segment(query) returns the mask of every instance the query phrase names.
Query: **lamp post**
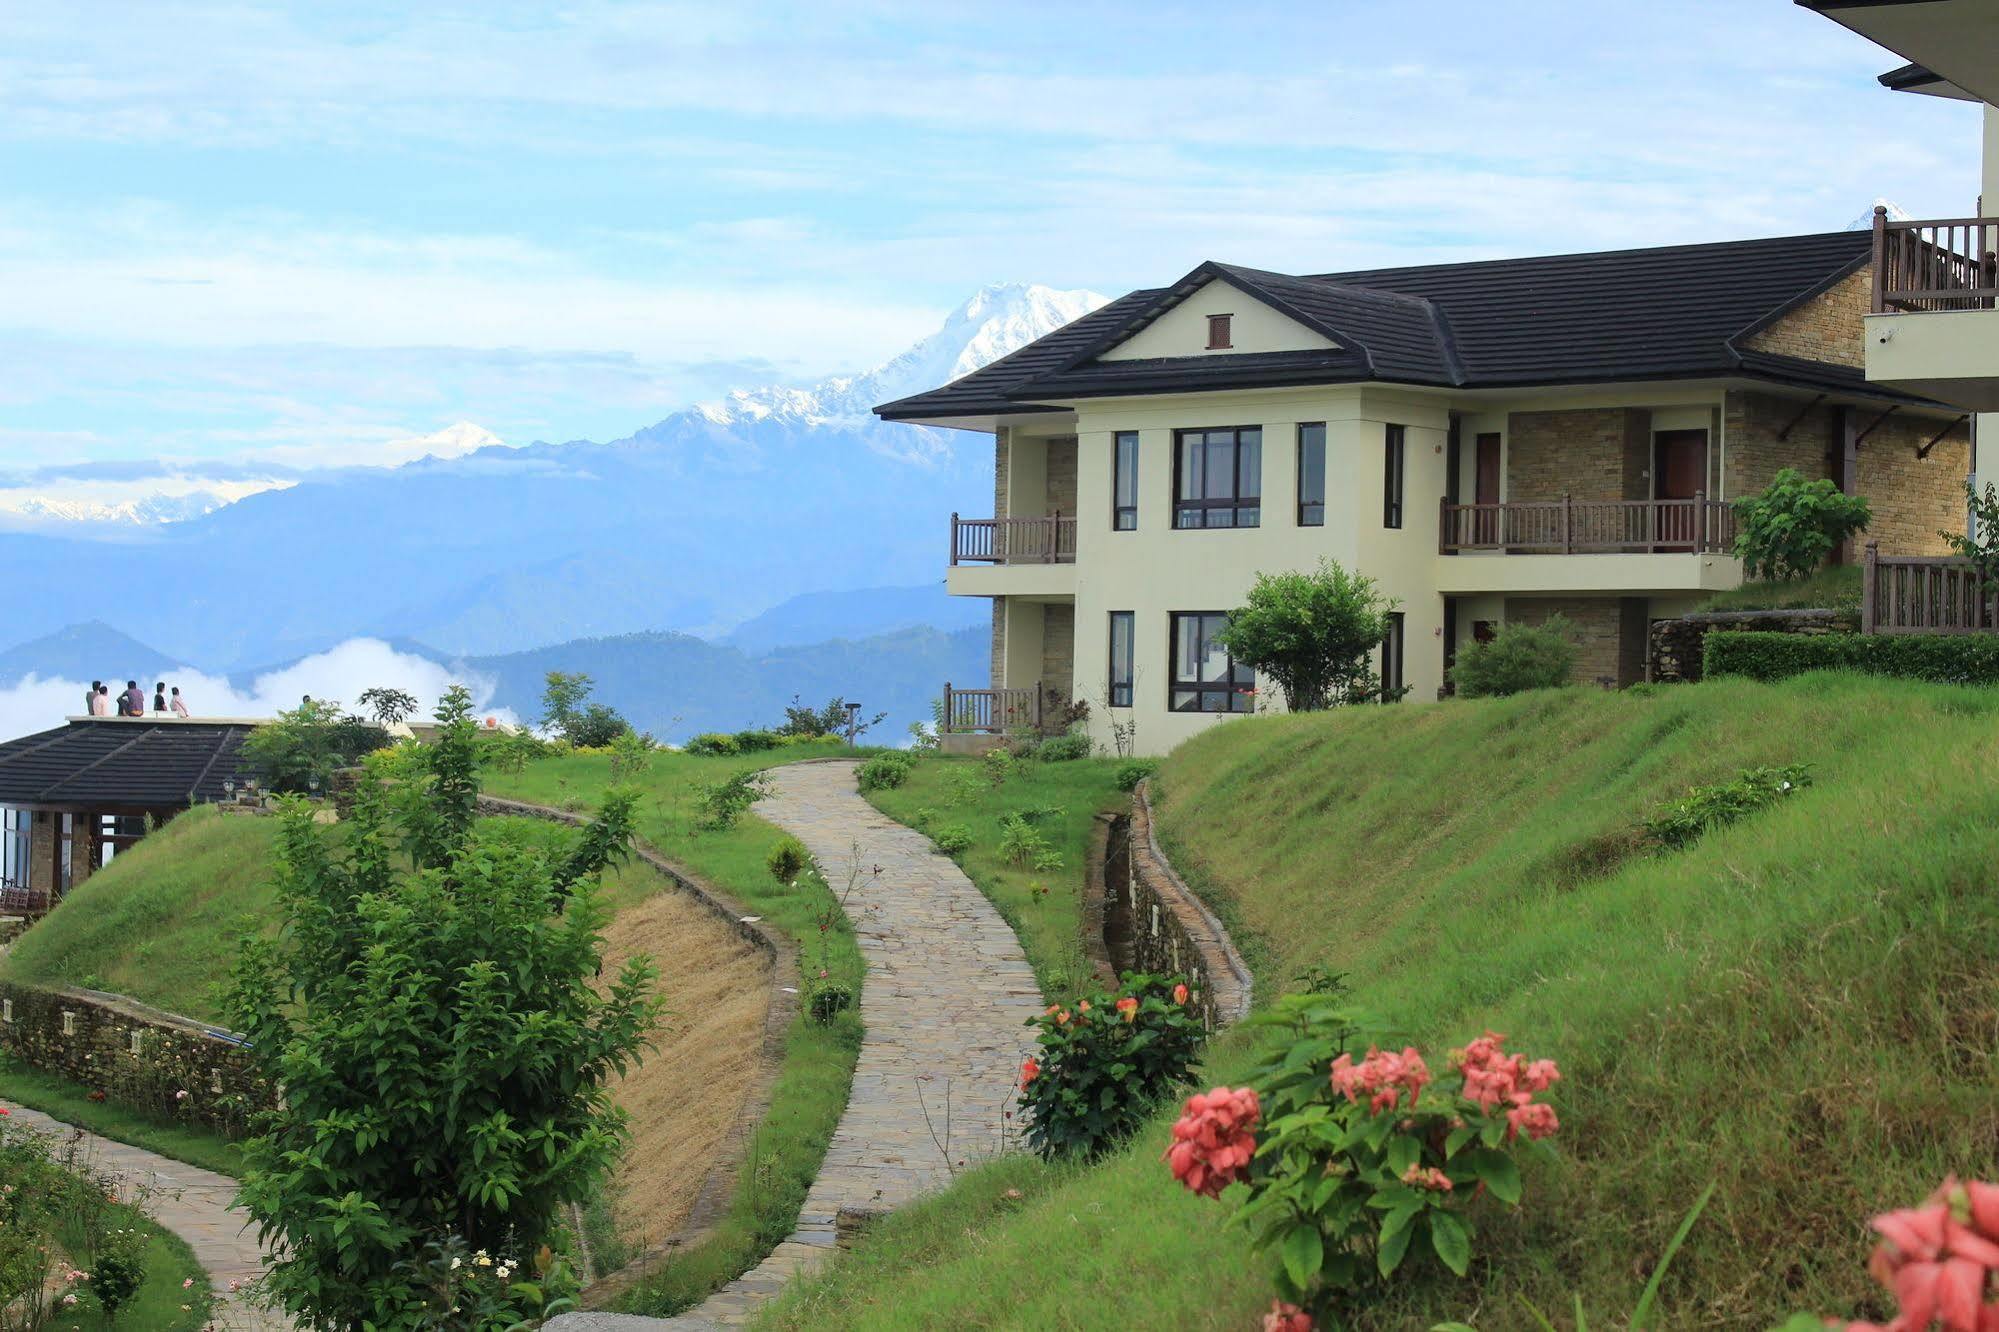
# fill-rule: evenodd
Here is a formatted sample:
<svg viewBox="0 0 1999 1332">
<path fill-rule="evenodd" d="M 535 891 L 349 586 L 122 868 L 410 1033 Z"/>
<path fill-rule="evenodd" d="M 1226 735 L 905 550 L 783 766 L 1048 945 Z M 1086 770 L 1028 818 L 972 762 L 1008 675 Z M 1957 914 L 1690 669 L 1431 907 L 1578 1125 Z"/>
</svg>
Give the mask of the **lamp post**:
<svg viewBox="0 0 1999 1332">
<path fill-rule="evenodd" d="M 848 714 L 847 723 L 847 744 L 850 749 L 855 747 L 857 740 L 858 714 L 862 704 L 858 702 L 848 701 L 845 705 Z"/>
</svg>

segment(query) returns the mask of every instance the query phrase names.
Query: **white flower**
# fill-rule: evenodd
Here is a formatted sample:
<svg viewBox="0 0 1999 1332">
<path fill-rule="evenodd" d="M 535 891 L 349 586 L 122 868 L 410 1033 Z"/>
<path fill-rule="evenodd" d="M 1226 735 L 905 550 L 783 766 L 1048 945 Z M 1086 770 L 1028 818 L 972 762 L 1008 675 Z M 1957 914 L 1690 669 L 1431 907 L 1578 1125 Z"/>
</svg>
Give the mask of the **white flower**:
<svg viewBox="0 0 1999 1332">
<path fill-rule="evenodd" d="M 453 1256 L 450 1261 L 449 1269 L 454 1271 L 460 1268 L 462 1260 L 458 1256 Z"/>
</svg>

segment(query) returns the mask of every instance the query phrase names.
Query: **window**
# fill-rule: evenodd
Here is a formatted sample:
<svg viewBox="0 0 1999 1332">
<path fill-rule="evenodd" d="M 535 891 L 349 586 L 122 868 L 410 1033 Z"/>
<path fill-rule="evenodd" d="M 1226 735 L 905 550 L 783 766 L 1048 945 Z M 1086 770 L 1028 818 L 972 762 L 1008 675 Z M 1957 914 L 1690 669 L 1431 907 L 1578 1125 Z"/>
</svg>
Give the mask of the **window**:
<svg viewBox="0 0 1999 1332">
<path fill-rule="evenodd" d="M 1112 611 L 1109 616 L 1109 674 L 1108 689 L 1110 706 L 1127 708 L 1133 706 L 1134 677 L 1134 613 L 1130 611 Z"/>
<path fill-rule="evenodd" d="M 1227 349 L 1231 347 L 1231 326 L 1232 316 L 1228 314 L 1220 314 L 1207 316 L 1208 330 L 1208 349 Z"/>
<path fill-rule="evenodd" d="M 1176 431 L 1176 496 L 1174 526 L 1180 529 L 1250 527 L 1260 526 L 1261 436 L 1260 427 Z"/>
<path fill-rule="evenodd" d="M 1405 468 L 1405 426 L 1393 424 L 1386 426 L 1384 470 L 1384 528 L 1399 529 L 1403 526 L 1404 476 Z"/>
<path fill-rule="evenodd" d="M 1298 427 L 1298 501 L 1297 522 L 1299 526 L 1323 526 L 1325 521 L 1325 423 L 1301 423 Z"/>
<path fill-rule="evenodd" d="M 1388 612 L 1388 629 L 1382 644 L 1382 658 L 1381 677 L 1384 702 L 1399 701 L 1404 683 L 1404 612 Z"/>
<path fill-rule="evenodd" d="M 1169 693 L 1170 710 L 1178 712 L 1249 713 L 1254 709 L 1255 678 L 1253 669 L 1237 664 L 1217 640 L 1227 617 L 1221 611 L 1171 614 L 1173 676 Z"/>
<path fill-rule="evenodd" d="M 1120 531 L 1137 530 L 1138 451 L 1139 435 L 1134 430 L 1114 433 L 1113 520 L 1113 529 Z"/>
</svg>

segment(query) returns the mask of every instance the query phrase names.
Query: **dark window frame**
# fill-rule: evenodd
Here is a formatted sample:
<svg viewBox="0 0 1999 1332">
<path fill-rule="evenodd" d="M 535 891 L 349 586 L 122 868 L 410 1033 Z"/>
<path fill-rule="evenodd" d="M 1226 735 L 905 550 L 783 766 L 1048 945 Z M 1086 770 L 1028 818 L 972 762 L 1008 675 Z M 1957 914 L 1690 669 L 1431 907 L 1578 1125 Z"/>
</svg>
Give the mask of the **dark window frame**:
<svg viewBox="0 0 1999 1332">
<path fill-rule="evenodd" d="M 1108 706 L 1116 708 L 1130 708 L 1135 706 L 1135 658 L 1136 652 L 1135 611 L 1109 611 L 1107 691 Z M 1125 661 L 1119 662 L 1118 631 L 1121 620 L 1125 631 Z M 1120 665 L 1124 670 L 1120 678 Z"/>
<path fill-rule="evenodd" d="M 1175 429 L 1173 436 L 1174 467 L 1172 525 L 1175 530 L 1234 530 L 1259 527 L 1262 508 L 1262 425 L 1240 425 Z M 1231 434 L 1231 497 L 1219 499 L 1184 499 L 1186 441 L 1189 436 L 1206 435 Z M 1253 495 L 1242 494 L 1244 444 L 1243 435 L 1254 433 L 1257 458 L 1257 492 Z M 1208 521 L 1208 514 L 1230 512 L 1231 520 L 1227 525 Z M 1199 512 L 1202 520 L 1197 523 L 1184 521 L 1188 511 Z M 1243 521 L 1246 511 L 1251 521 Z M 1203 449 L 1208 448 L 1204 437 Z"/>
<path fill-rule="evenodd" d="M 1207 350 L 1232 349 L 1232 313 L 1206 315 L 1208 331 Z"/>
<path fill-rule="evenodd" d="M 1325 527 L 1326 496 L 1326 422 L 1302 422 L 1297 424 L 1296 475 L 1298 497 L 1295 515 L 1296 525 L 1300 527 Z M 1305 461 L 1307 445 L 1306 433 L 1310 430 L 1317 430 L 1318 470 L 1318 495 L 1316 500 L 1308 500 L 1305 489 L 1306 470 Z M 1309 513 L 1316 508 L 1316 515 Z"/>
<path fill-rule="evenodd" d="M 1406 472 L 1406 427 L 1399 424 L 1389 424 L 1385 426 L 1384 445 L 1384 499 L 1383 524 L 1386 529 L 1398 530 L 1403 527 Z"/>
<path fill-rule="evenodd" d="M 1381 677 L 1383 702 L 1400 701 L 1402 696 L 1399 692 L 1406 681 L 1406 614 L 1401 611 L 1389 611 L 1387 615 L 1388 628 L 1382 643 L 1382 662 Z"/>
<path fill-rule="evenodd" d="M 1111 492 L 1112 504 L 1112 531 L 1134 531 L 1138 529 L 1138 496 L 1140 453 L 1140 432 L 1134 431 L 1113 431 L 1113 471 Z M 1131 504 L 1120 504 L 1120 482 L 1124 474 L 1125 446 L 1129 442 L 1130 458 Z"/>
<path fill-rule="evenodd" d="M 1175 611 L 1168 614 L 1168 658 L 1170 667 L 1167 673 L 1168 710 L 1177 714 L 1244 715 L 1254 712 L 1256 691 L 1254 670 L 1235 662 L 1232 655 L 1224 652 L 1228 664 L 1226 679 L 1219 681 L 1182 680 L 1181 676 L 1180 627 L 1184 620 L 1226 620 L 1227 611 Z M 1200 632 L 1198 659 L 1205 660 L 1207 644 L 1212 640 L 1212 633 L 1203 627 Z M 1220 698 L 1227 706 L 1214 708 L 1203 706 L 1204 699 Z M 1184 693 L 1192 695 L 1191 706 L 1183 706 L 1178 696 Z M 1246 682 L 1238 677 L 1245 672 L 1249 675 Z"/>
</svg>

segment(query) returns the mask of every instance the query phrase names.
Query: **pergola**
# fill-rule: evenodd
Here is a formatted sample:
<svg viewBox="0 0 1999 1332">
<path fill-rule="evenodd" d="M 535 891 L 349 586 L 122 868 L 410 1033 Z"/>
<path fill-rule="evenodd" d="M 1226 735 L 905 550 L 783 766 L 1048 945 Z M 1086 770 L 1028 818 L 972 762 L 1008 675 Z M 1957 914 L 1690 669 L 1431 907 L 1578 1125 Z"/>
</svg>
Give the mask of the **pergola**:
<svg viewBox="0 0 1999 1332">
<path fill-rule="evenodd" d="M 253 719 L 216 719 L 72 717 L 63 726 L 0 744 L 0 809 L 5 811 L 0 860 L 0 908 L 14 914 L 39 914 L 153 826 L 198 803 L 223 801 L 226 783 L 240 782 L 245 774 L 241 744 L 259 722 Z"/>
</svg>

